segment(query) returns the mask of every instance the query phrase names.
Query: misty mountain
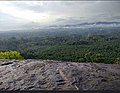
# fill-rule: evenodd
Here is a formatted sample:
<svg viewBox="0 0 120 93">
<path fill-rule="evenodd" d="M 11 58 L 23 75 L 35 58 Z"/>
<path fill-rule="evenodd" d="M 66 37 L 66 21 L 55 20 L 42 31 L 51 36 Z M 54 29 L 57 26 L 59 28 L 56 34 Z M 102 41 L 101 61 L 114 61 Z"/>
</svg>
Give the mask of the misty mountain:
<svg viewBox="0 0 120 93">
<path fill-rule="evenodd" d="M 120 22 L 104 22 L 98 21 L 100 22 L 87 22 L 76 24 L 72 24 L 58 25 L 52 25 L 48 27 L 88 27 L 95 26 L 93 27 L 97 26 L 95 27 L 99 26 L 103 26 L 101 27 L 106 26 L 120 26 Z"/>
</svg>

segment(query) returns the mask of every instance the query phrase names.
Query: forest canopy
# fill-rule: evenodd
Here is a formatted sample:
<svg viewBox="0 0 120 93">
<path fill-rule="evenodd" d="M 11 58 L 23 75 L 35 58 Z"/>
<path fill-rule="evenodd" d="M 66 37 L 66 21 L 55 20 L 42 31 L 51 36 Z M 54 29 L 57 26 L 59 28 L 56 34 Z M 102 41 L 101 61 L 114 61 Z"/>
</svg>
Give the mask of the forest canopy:
<svg viewBox="0 0 120 93">
<path fill-rule="evenodd" d="M 87 29 L 83 30 L 79 29 L 61 29 L 61 31 L 56 29 L 51 31 L 37 32 L 31 32 L 21 33 L 23 32 L 1 34 L 0 39 L 0 52 L 1 50 L 0 56 L 1 54 L 0 58 L 4 58 L 13 59 L 11 58 L 20 59 L 18 58 L 23 59 L 23 57 L 26 59 L 43 59 L 58 60 L 69 61 L 80 62 L 107 63 L 107 64 L 112 63 L 112 64 L 115 63 L 119 64 L 120 62 L 120 32 L 119 28 L 108 28 L 101 30 L 100 28 L 96 29 L 95 28 L 93 29 Z"/>
</svg>

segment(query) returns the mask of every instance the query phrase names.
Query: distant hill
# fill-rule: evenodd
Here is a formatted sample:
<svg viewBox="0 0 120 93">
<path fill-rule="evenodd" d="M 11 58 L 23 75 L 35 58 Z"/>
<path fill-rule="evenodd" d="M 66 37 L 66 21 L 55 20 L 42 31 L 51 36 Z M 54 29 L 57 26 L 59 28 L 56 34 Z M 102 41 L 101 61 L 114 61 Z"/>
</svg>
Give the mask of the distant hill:
<svg viewBox="0 0 120 93">
<path fill-rule="evenodd" d="M 95 27 L 99 26 L 101 27 L 108 26 L 114 26 L 112 27 L 116 26 L 120 26 L 120 22 L 104 22 L 100 21 L 102 22 L 85 22 L 77 24 L 70 24 L 56 25 L 52 25 L 48 27 L 94 27 L 97 26 Z"/>
</svg>

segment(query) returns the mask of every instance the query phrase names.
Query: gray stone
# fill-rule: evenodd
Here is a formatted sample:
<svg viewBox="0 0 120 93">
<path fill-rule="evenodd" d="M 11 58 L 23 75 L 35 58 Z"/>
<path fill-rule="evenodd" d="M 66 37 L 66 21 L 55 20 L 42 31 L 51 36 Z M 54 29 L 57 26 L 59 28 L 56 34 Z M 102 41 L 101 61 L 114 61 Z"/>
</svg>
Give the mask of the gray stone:
<svg viewBox="0 0 120 93">
<path fill-rule="evenodd" d="M 118 64 L 112 64 L 92 63 L 84 63 L 66 62 L 50 60 L 42 60 L 28 59 L 26 60 L 20 60 L 22 61 L 16 60 L 0 60 L 0 64 L 4 64 L 2 65 L 0 65 L 0 90 L 120 90 L 120 65 Z"/>
</svg>

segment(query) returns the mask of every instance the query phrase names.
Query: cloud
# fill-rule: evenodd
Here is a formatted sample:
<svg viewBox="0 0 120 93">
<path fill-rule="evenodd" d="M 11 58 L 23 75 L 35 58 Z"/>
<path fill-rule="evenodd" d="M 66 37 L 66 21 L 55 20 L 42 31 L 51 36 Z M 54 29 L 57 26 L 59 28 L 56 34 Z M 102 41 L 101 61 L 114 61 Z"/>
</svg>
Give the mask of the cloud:
<svg viewBox="0 0 120 93">
<path fill-rule="evenodd" d="M 114 16 L 110 18 L 114 20 L 119 20 L 120 22 L 120 14 L 119 16 Z"/>
<path fill-rule="evenodd" d="M 20 19 L 16 17 L 11 16 L 5 13 L 0 13 L 0 30 L 8 30 L 18 28 L 20 25 L 28 23 L 29 22 L 24 21 L 26 20 Z"/>
<path fill-rule="evenodd" d="M 64 21 L 67 20 L 63 18 L 60 18 L 56 19 L 56 22 Z"/>
<path fill-rule="evenodd" d="M 22 9 L 24 7 L 21 8 L 17 7 L 18 2 L 13 2 L 11 5 L 11 1 L 9 4 L 8 2 L 6 3 L 0 4 L 1 8 L 0 6 L 0 11 L 7 14 L 16 18 L 16 17 L 19 18 L 23 19 L 27 21 L 35 22 L 46 23 L 50 21 L 51 21 L 51 18 L 52 20 L 54 16 L 49 15 L 49 13 L 45 13 L 41 12 L 37 13 L 34 11 L 30 9 L 24 9 L 26 10 Z M 20 1 L 19 3 L 21 4 Z M 28 4 L 27 2 L 26 4 Z M 17 5 L 14 5 L 15 4 Z"/>
<path fill-rule="evenodd" d="M 16 6 L 15 7 L 21 10 L 29 10 L 39 13 L 37 12 L 41 13 L 39 12 L 44 12 L 43 2 L 41 1 L 28 1 L 30 2 L 26 1 L 20 1 L 22 2 L 18 2 L 8 3 L 12 6 Z"/>
<path fill-rule="evenodd" d="M 6 25 L 6 26 L 12 23 L 16 26 L 16 25 L 20 25 L 31 22 L 35 22 L 41 24 L 41 25 L 56 24 L 65 24 L 70 23 L 72 24 L 80 22 L 88 21 L 120 21 L 120 2 L 118 1 L 106 1 L 108 2 L 102 1 L 11 1 L 13 2 L 7 1 L 1 1 L 0 4 L 0 16 L 1 26 Z M 1 15 L 4 14 L 4 16 Z"/>
</svg>

